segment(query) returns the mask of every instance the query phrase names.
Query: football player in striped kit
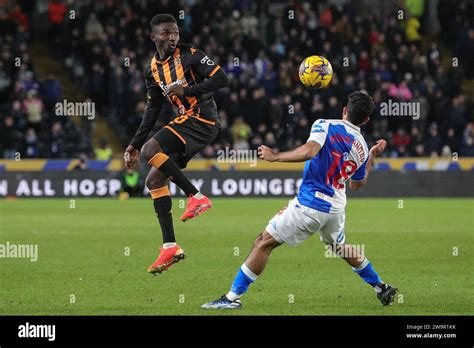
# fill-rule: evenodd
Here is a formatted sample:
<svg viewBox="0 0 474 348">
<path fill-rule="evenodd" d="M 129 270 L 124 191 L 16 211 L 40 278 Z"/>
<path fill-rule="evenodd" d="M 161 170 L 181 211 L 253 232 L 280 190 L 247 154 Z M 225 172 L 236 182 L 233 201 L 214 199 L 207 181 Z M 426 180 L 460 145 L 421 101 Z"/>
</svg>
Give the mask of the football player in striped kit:
<svg viewBox="0 0 474 348">
<path fill-rule="evenodd" d="M 185 257 L 184 251 L 176 242 L 171 212 L 172 203 L 168 187 L 169 179 L 183 190 L 188 198 L 186 209 L 180 220 L 186 221 L 204 212 L 212 206 L 211 201 L 192 184 L 182 171 L 193 157 L 216 138 L 220 128 L 217 108 L 211 93 L 228 85 L 230 81 L 222 68 L 203 52 L 189 45 L 179 44 L 179 30 L 175 18 L 168 14 L 158 14 L 150 20 L 151 32 L 150 37 L 156 46 L 156 52 L 145 69 L 145 82 L 147 90 L 147 105 L 143 119 L 135 135 L 124 152 L 125 167 L 130 168 L 141 156 L 146 159 L 151 168 L 146 180 L 163 235 L 163 243 L 158 258 L 147 270 L 153 274 L 160 273 Z M 177 110 L 178 116 L 146 141 L 149 134 L 156 122 L 165 101 L 170 102 Z"/>
</svg>

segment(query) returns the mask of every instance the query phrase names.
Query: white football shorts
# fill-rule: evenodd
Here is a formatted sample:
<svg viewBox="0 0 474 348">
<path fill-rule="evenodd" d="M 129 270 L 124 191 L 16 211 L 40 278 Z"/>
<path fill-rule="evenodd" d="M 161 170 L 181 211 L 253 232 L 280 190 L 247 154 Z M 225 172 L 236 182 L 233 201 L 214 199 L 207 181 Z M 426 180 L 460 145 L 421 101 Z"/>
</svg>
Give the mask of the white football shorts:
<svg viewBox="0 0 474 348">
<path fill-rule="evenodd" d="M 296 197 L 290 200 L 288 206 L 283 209 L 272 218 L 267 225 L 266 229 L 274 239 L 281 243 L 285 243 L 291 246 L 297 245 L 310 237 L 319 231 L 321 241 L 327 244 L 343 244 L 345 240 L 344 226 L 345 222 L 345 213 L 326 213 L 301 205 Z"/>
</svg>

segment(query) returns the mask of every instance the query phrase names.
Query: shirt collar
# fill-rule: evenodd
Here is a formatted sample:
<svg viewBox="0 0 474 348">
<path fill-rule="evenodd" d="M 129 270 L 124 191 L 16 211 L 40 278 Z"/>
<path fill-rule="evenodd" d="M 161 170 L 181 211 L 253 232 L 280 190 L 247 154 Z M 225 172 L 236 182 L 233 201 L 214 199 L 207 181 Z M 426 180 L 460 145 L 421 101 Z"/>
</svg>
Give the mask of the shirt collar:
<svg viewBox="0 0 474 348">
<path fill-rule="evenodd" d="M 360 127 L 355 126 L 355 125 L 350 122 L 346 120 L 343 120 L 344 123 L 360 132 L 360 130 L 361 132 Z"/>
<path fill-rule="evenodd" d="M 155 54 L 155 58 L 157 62 L 161 64 L 166 62 L 174 55 L 172 54 L 168 56 L 168 57 L 163 60 L 161 60 L 159 55 L 157 51 Z"/>
</svg>

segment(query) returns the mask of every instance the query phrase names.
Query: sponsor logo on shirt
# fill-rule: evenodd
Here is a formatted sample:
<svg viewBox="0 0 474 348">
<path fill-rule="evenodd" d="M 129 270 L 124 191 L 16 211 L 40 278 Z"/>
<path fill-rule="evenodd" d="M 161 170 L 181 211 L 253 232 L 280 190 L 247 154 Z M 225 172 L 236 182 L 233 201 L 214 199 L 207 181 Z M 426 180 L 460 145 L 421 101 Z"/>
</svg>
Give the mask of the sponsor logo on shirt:
<svg viewBox="0 0 474 348">
<path fill-rule="evenodd" d="M 324 132 L 324 130 L 320 124 L 315 124 L 317 125 L 313 125 L 311 132 L 314 133 Z"/>
<path fill-rule="evenodd" d="M 205 57 L 201 59 L 200 63 L 202 64 L 206 64 L 210 66 L 215 65 L 215 63 L 206 55 Z"/>
<path fill-rule="evenodd" d="M 170 88 L 176 85 L 180 85 L 185 83 L 187 81 L 184 79 L 179 79 L 170 84 L 166 85 L 161 81 L 160 83 L 160 87 L 161 87 L 163 91 L 167 91 Z"/>
</svg>

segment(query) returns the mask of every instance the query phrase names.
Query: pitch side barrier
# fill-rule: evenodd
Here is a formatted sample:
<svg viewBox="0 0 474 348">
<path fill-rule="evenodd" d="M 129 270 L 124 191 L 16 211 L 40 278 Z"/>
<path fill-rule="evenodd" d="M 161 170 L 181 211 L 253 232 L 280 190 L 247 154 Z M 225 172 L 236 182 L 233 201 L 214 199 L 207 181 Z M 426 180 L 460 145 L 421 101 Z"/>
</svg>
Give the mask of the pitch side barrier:
<svg viewBox="0 0 474 348">
<path fill-rule="evenodd" d="M 266 171 L 274 172 L 285 171 L 302 171 L 304 168 L 304 163 L 277 163 L 260 160 L 256 156 L 241 158 L 234 158 L 231 156 L 221 159 L 217 158 L 213 159 L 194 159 L 189 162 L 186 170 L 191 171 Z M 420 171 L 470 171 L 474 170 L 474 157 L 462 157 L 455 160 L 451 158 L 376 158 L 374 169 L 378 170 L 401 171 L 409 171 L 413 170 Z M 0 159 L 0 173 L 6 171 L 33 171 L 37 172 L 48 171 L 74 171 L 80 163 L 78 159 L 28 159 L 10 160 Z M 114 172 L 123 170 L 123 159 L 116 158 L 104 161 L 92 160 L 87 160 L 87 168 L 91 170 L 104 170 Z M 147 165 L 144 161 L 143 165 Z"/>
<path fill-rule="evenodd" d="M 70 171 L 56 171 L 20 172 L 9 171 L 0 172 L 0 197 L 117 197 L 122 188 L 119 173 L 101 170 Z M 349 197 L 474 197 L 474 172 L 470 171 L 390 171 L 378 170 L 371 173 L 368 184 L 359 191 L 346 190 Z M 200 190 L 213 197 L 290 197 L 296 195 L 301 181 L 301 171 L 187 171 L 186 173 Z M 172 183 L 170 189 L 173 196 L 184 196 L 181 191 Z M 142 195 L 148 195 L 145 188 Z"/>
</svg>

